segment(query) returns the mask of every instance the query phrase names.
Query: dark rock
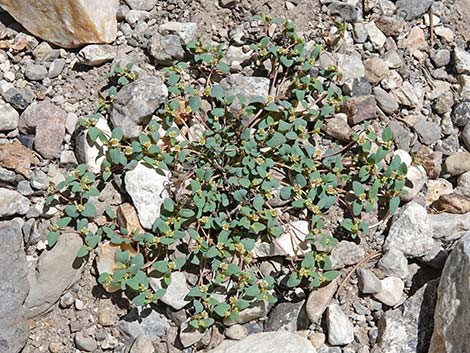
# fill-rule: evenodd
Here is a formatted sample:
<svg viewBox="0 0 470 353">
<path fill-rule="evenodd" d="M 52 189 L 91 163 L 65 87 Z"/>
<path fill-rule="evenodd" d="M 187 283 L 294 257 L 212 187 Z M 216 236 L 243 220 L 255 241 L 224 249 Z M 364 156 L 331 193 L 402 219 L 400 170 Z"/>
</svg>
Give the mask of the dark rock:
<svg viewBox="0 0 470 353">
<path fill-rule="evenodd" d="M 304 307 L 305 301 L 300 301 L 298 302 L 289 302 L 281 303 L 277 305 L 271 310 L 267 321 L 265 325 L 265 331 L 276 331 L 281 330 L 285 331 L 294 332 L 298 330 L 303 330 L 309 327 L 309 321 Z"/>
<path fill-rule="evenodd" d="M 20 226 L 16 221 L 5 221 L 0 223 L 0 239 L 2 253 L 0 257 L 0 291 L 2 298 L 0 301 L 0 352 L 11 353 L 17 353 L 23 348 L 28 338 L 28 327 L 23 304 L 30 288 L 27 279 L 27 262 L 23 247 L 23 239 Z"/>
<path fill-rule="evenodd" d="M 437 123 L 431 122 L 421 119 L 413 126 L 415 130 L 418 135 L 421 142 L 426 145 L 431 145 L 436 142 L 440 139 L 441 132 L 441 128 Z"/>
<path fill-rule="evenodd" d="M 357 6 L 350 4 L 338 1 L 334 1 L 327 7 L 332 15 L 336 15 L 341 17 L 344 21 L 349 22 L 355 22 L 359 21 L 362 17 L 362 13 L 361 9 Z"/>
<path fill-rule="evenodd" d="M 33 101 L 34 97 L 34 93 L 28 87 L 23 89 L 19 89 L 15 87 L 9 89 L 3 94 L 3 98 L 9 103 L 17 110 L 25 110 Z"/>
<path fill-rule="evenodd" d="M 350 95 L 355 97 L 356 96 L 367 96 L 372 94 L 372 87 L 366 78 L 357 78 L 353 80 L 353 81 L 351 90 Z"/>
<path fill-rule="evenodd" d="M 456 127 L 464 127 L 470 120 L 470 101 L 464 101 L 456 106 L 451 116 L 453 122 Z"/>
<path fill-rule="evenodd" d="M 433 0 L 400 0 L 396 2 L 397 9 L 397 13 L 406 20 L 411 20 L 420 17 L 426 13 L 431 5 Z"/>
<path fill-rule="evenodd" d="M 350 125 L 355 125 L 363 121 L 373 119 L 376 117 L 376 102 L 374 96 L 361 96 L 352 98 L 344 103 L 343 108 L 348 117 L 348 121 Z"/>
</svg>

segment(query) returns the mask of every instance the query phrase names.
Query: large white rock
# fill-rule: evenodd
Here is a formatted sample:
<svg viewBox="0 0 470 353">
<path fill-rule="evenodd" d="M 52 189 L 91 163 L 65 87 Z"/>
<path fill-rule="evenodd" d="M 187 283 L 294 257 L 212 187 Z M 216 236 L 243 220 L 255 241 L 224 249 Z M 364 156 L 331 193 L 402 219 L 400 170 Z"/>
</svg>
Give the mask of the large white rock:
<svg viewBox="0 0 470 353">
<path fill-rule="evenodd" d="M 448 257 L 442 273 L 439 285 L 434 318 L 434 330 L 429 351 L 429 353 L 443 353 L 468 352 L 470 345 L 470 253 L 470 235 L 466 235 L 458 244 Z"/>
<path fill-rule="evenodd" d="M 120 0 L 0 0 L 0 5 L 12 16 L 30 32 L 43 39 L 62 47 L 73 48 L 84 44 L 95 43 L 110 43 L 116 38 L 117 30 L 117 25 L 116 14 Z"/>
<path fill-rule="evenodd" d="M 83 163 L 87 164 L 88 168 L 94 173 L 99 173 L 101 170 L 101 166 L 106 157 L 105 155 L 108 149 L 108 147 L 103 144 L 99 138 L 95 141 L 91 141 L 87 134 L 88 129 L 77 135 L 76 142 L 76 154 L 79 161 Z M 96 125 L 96 127 L 102 131 L 105 136 L 110 137 L 111 135 L 111 130 L 108 125 L 105 119 L 99 119 Z"/>
<path fill-rule="evenodd" d="M 160 209 L 165 199 L 169 197 L 167 189 L 169 181 L 168 172 L 161 171 L 160 174 L 155 168 L 150 168 L 141 163 L 140 163 L 132 170 L 127 172 L 125 176 L 125 186 L 126 190 L 130 195 L 137 210 L 140 221 L 144 228 L 151 229 L 154 222 L 160 215 Z"/>
<path fill-rule="evenodd" d="M 226 340 L 219 346 L 209 353 L 245 353 L 249 352 L 258 353 L 315 353 L 316 351 L 312 344 L 305 338 L 293 333 L 278 331 L 280 332 L 275 332 L 259 333 L 251 335 L 239 341 Z"/>
<path fill-rule="evenodd" d="M 170 285 L 166 289 L 166 293 L 161 299 L 162 302 L 170 306 L 175 310 L 179 310 L 186 306 L 190 302 L 185 299 L 187 295 L 190 291 L 190 289 L 187 283 L 185 274 L 182 272 L 173 272 L 171 275 L 171 281 Z M 150 286 L 156 291 L 162 288 L 161 279 L 151 278 L 149 281 Z"/>
</svg>

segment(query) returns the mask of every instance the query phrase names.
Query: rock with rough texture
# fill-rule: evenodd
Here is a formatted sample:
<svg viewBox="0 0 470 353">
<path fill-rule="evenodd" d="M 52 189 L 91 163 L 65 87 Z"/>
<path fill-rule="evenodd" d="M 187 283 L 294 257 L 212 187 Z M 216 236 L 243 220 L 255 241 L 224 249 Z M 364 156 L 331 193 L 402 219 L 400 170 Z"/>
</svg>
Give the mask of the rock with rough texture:
<svg viewBox="0 0 470 353">
<path fill-rule="evenodd" d="M 355 22 L 359 21 L 362 17 L 362 13 L 361 8 L 353 4 L 346 3 L 339 1 L 334 1 L 327 7 L 332 15 L 337 15 L 347 22 Z"/>
<path fill-rule="evenodd" d="M 381 281 L 381 290 L 373 295 L 376 299 L 385 304 L 392 307 L 400 303 L 402 298 L 404 287 L 404 282 L 400 279 L 396 277 L 387 277 Z"/>
<path fill-rule="evenodd" d="M 465 214 L 470 212 L 470 197 L 456 193 L 451 193 L 447 194 L 444 194 L 440 196 L 438 200 L 437 200 L 432 204 L 433 208 L 438 211 L 445 212 L 453 214 Z"/>
<path fill-rule="evenodd" d="M 244 353 L 248 352 L 265 353 L 315 353 L 316 351 L 312 344 L 305 338 L 293 333 L 285 332 L 279 332 L 259 333 L 251 335 L 239 341 L 234 342 L 227 340 L 215 349 L 208 353 Z"/>
<path fill-rule="evenodd" d="M 0 352 L 16 353 L 20 352 L 28 338 L 28 327 L 23 304 L 29 290 L 29 285 L 27 279 L 27 262 L 23 247 L 23 239 L 20 225 L 15 221 L 4 221 L 0 223 L 0 241 L 2 253 L 0 257 L 0 267 L 2 270 L 0 273 L 0 292 L 2 295 L 2 300 L 0 300 Z"/>
<path fill-rule="evenodd" d="M 331 304 L 328 306 L 327 315 L 328 341 L 331 345 L 335 346 L 339 346 L 346 345 L 350 343 L 354 340 L 354 328 L 348 317 L 345 315 L 338 304 Z"/>
<path fill-rule="evenodd" d="M 14 130 L 18 125 L 19 115 L 17 111 L 10 105 L 7 103 L 1 103 L 0 106 L 0 132 Z"/>
<path fill-rule="evenodd" d="M 248 331 L 246 327 L 242 325 L 237 324 L 227 328 L 224 332 L 226 337 L 233 340 L 240 340 L 248 335 Z"/>
<path fill-rule="evenodd" d="M 417 196 L 424 186 L 427 180 L 426 170 L 421 166 L 409 166 L 406 177 L 406 181 L 405 185 L 403 189 L 404 192 L 400 194 L 400 199 L 403 201 L 411 201 Z"/>
<path fill-rule="evenodd" d="M 464 101 L 457 105 L 454 109 L 452 113 L 451 117 L 453 124 L 457 127 L 463 127 L 469 123 L 470 121 L 470 101 Z"/>
<path fill-rule="evenodd" d="M 185 299 L 190 290 L 190 288 L 187 283 L 186 278 L 183 272 L 176 271 L 171 273 L 171 281 L 170 285 L 166 289 L 166 293 L 160 300 L 164 303 L 170 306 L 175 310 L 179 310 L 186 306 L 190 302 Z M 151 278 L 149 281 L 150 286 L 156 291 L 162 288 L 161 279 Z"/>
<path fill-rule="evenodd" d="M 435 304 L 438 280 L 435 280 L 428 283 L 421 288 L 411 297 L 405 301 L 401 307 L 393 310 L 386 311 L 379 321 L 379 334 L 377 342 L 371 353 L 427 353 L 432 332 L 434 308 Z"/>
<path fill-rule="evenodd" d="M 306 315 L 305 309 L 305 300 L 295 302 L 286 302 L 277 304 L 270 312 L 265 325 L 265 331 L 277 331 L 281 330 L 284 331 L 295 332 L 298 330 L 302 330 L 307 329 L 309 325 L 309 321 Z"/>
<path fill-rule="evenodd" d="M 80 50 L 77 55 L 78 61 L 79 59 L 80 64 L 87 66 L 99 66 L 105 63 L 113 60 L 116 54 L 116 48 L 110 45 L 100 45 L 92 44 L 94 45 L 89 45 Z"/>
<path fill-rule="evenodd" d="M 308 227 L 308 222 L 304 221 L 294 221 L 287 224 L 284 228 L 285 232 L 277 238 L 275 242 L 263 242 L 260 240 L 257 241 L 253 250 L 254 256 L 258 258 L 262 257 L 285 256 L 303 255 L 309 248 L 305 239 L 309 232 Z"/>
<path fill-rule="evenodd" d="M 342 142 L 347 142 L 351 141 L 352 135 L 354 131 L 349 125 L 347 121 L 347 115 L 343 113 L 339 113 L 334 115 L 334 117 L 327 119 L 321 128 L 326 134 Z"/>
<path fill-rule="evenodd" d="M 380 280 L 377 277 L 371 270 L 365 269 L 357 269 L 358 286 L 361 292 L 365 294 L 369 294 L 378 293 L 382 289 Z"/>
<path fill-rule="evenodd" d="M 158 108 L 168 94 L 168 90 L 164 84 L 159 78 L 148 76 L 139 79 L 121 89 L 115 98 L 111 112 L 110 117 L 114 127 L 120 127 L 123 132 L 123 136 L 129 138 L 137 137 L 142 130 L 142 124 L 146 122 Z"/>
<path fill-rule="evenodd" d="M 241 324 L 246 323 L 250 321 L 258 319 L 267 315 L 269 311 L 270 305 L 269 303 L 262 301 L 257 301 L 249 307 L 241 311 L 238 319 L 234 320 L 226 317 L 223 321 L 226 326 L 230 326 L 236 324 Z"/>
<path fill-rule="evenodd" d="M 97 344 L 96 340 L 92 337 L 84 334 L 83 332 L 80 332 L 76 334 L 74 339 L 76 347 L 82 351 L 89 352 L 94 352 L 97 348 Z"/>
<path fill-rule="evenodd" d="M 27 213 L 30 207 L 30 203 L 28 199 L 17 191 L 4 188 L 0 188 L 0 217 L 7 217 L 15 215 L 23 215 Z"/>
<path fill-rule="evenodd" d="M 128 314 L 117 324 L 117 328 L 121 333 L 125 341 L 131 344 L 138 336 L 145 335 L 152 341 L 156 340 L 166 334 L 166 333 L 170 327 L 168 320 L 152 308 L 134 309 Z"/>
<path fill-rule="evenodd" d="M 389 276 L 393 276 L 397 277 L 401 279 L 405 279 L 409 274 L 408 263 L 407 259 L 401 251 L 394 248 L 391 248 L 384 254 L 377 264 L 378 268 L 382 270 L 385 274 Z"/>
<path fill-rule="evenodd" d="M 241 95 L 245 97 L 248 102 L 258 97 L 264 100 L 268 97 L 269 93 L 269 88 L 270 82 L 268 78 L 262 77 L 248 77 L 236 74 L 227 77 L 223 79 L 220 83 L 225 92 L 226 96 L 234 96 Z M 240 102 L 236 103 L 238 101 L 238 97 L 234 102 L 233 106 L 235 110 L 241 108 Z"/>
<path fill-rule="evenodd" d="M 453 57 L 455 65 L 455 69 L 457 73 L 462 74 L 470 74 L 470 53 L 466 51 L 467 50 L 457 47 L 456 46 L 453 53 Z"/>
<path fill-rule="evenodd" d="M 390 94 L 381 88 L 379 87 L 375 87 L 373 91 L 374 93 L 375 98 L 380 108 L 386 113 L 391 114 L 399 109 L 399 106 L 394 97 Z"/>
<path fill-rule="evenodd" d="M 65 126 L 67 114 L 63 109 L 48 101 L 45 101 L 30 105 L 21 115 L 19 119 L 19 128 L 22 133 L 29 134 L 35 133 L 34 148 L 45 158 L 51 159 L 59 156 L 61 146 L 65 136 Z"/>
<path fill-rule="evenodd" d="M 183 59 L 185 54 L 184 50 L 182 46 L 180 37 L 174 34 L 162 35 L 157 33 L 150 39 L 149 44 L 149 51 L 150 55 L 154 58 L 157 64 L 166 65 L 170 64 L 174 61 Z"/>
<path fill-rule="evenodd" d="M 161 171 L 160 172 L 153 168 L 150 168 L 140 163 L 132 170 L 127 172 L 125 176 L 125 187 L 132 199 L 139 216 L 140 222 L 144 228 L 151 229 L 154 222 L 160 215 L 160 209 L 166 197 L 170 197 L 166 188 L 169 182 L 168 175 Z"/>
<path fill-rule="evenodd" d="M 419 17 L 426 13 L 431 5 L 432 1 L 430 0 L 400 0 L 396 2 L 396 4 L 398 10 L 398 14 L 406 20 L 411 20 L 415 18 Z"/>
<path fill-rule="evenodd" d="M 386 37 L 382 31 L 378 28 L 373 20 L 365 25 L 365 28 L 369 36 L 369 39 L 375 49 L 379 49 L 382 48 L 385 43 L 386 39 Z"/>
<path fill-rule="evenodd" d="M 399 214 L 395 216 L 388 235 L 384 244 L 384 249 L 387 250 L 394 248 L 402 251 L 405 256 L 409 258 L 418 258 L 427 255 L 432 249 L 434 244 L 433 235 L 433 231 L 425 208 L 415 202 L 410 202 L 406 208 Z"/>
<path fill-rule="evenodd" d="M 354 125 L 366 120 L 374 119 L 377 113 L 376 102 L 374 96 L 370 95 L 368 96 L 364 96 L 354 97 L 346 101 L 343 105 L 343 109 L 347 116 L 350 125 Z"/>
<path fill-rule="evenodd" d="M 35 164 L 35 159 L 34 155 L 30 150 L 20 143 L 15 141 L 14 143 L 0 145 L 0 167 L 13 170 L 21 174 L 26 177 L 29 177 L 31 173 L 31 164 Z"/>
<path fill-rule="evenodd" d="M 163 34 L 168 33 L 172 33 L 177 34 L 186 46 L 191 40 L 195 40 L 197 37 L 198 27 L 197 23 L 193 22 L 167 22 L 159 26 L 159 31 Z"/>
<path fill-rule="evenodd" d="M 25 303 L 28 317 L 32 318 L 44 313 L 52 307 L 60 298 L 64 291 L 80 279 L 83 262 L 75 257 L 83 244 L 81 238 L 76 233 L 63 233 L 59 238 L 58 242 L 51 250 L 45 251 L 41 254 L 36 264 L 29 269 L 28 279 L 31 289 Z"/>
<path fill-rule="evenodd" d="M 156 0 L 125 0 L 125 2 L 130 8 L 134 10 L 145 11 L 149 11 L 155 6 L 156 2 Z"/>
<path fill-rule="evenodd" d="M 141 335 L 136 338 L 129 352 L 130 353 L 153 353 L 155 352 L 155 348 L 154 348 L 151 340 L 145 335 Z"/>
<path fill-rule="evenodd" d="M 379 83 L 384 78 L 389 75 L 390 71 L 388 65 L 381 59 L 377 57 L 373 57 L 368 59 L 364 62 L 365 70 L 365 75 L 368 81 L 373 84 Z"/>
<path fill-rule="evenodd" d="M 61 0 L 57 1 L 47 0 L 1 0 L 0 5 L 7 11 L 30 32 L 45 40 L 62 47 L 71 48 L 90 43 L 109 43 L 115 40 L 117 32 L 117 27 L 116 14 L 119 4 L 119 0 L 105 0 L 101 1 L 87 0 Z"/>
<path fill-rule="evenodd" d="M 470 152 L 456 152 L 451 155 L 446 159 L 445 164 L 445 168 L 448 173 L 453 176 L 457 176 L 462 174 L 470 170 Z"/>
<path fill-rule="evenodd" d="M 467 235 L 459 242 L 449 256 L 444 267 L 439 284 L 434 319 L 434 330 L 431 341 L 429 353 L 443 353 L 466 352 L 470 346 L 470 295 L 470 235 Z"/>
<path fill-rule="evenodd" d="M 345 267 L 353 265 L 357 263 L 365 256 L 365 252 L 363 248 L 356 244 L 352 242 L 346 241 L 342 241 L 335 245 L 332 250 L 330 255 L 331 265 L 331 269 L 341 269 Z"/>
<path fill-rule="evenodd" d="M 323 314 L 330 302 L 333 296 L 336 292 L 338 285 L 336 280 L 326 286 L 321 288 L 315 289 L 309 294 L 306 305 L 306 310 L 308 318 L 313 323 L 317 322 L 321 318 Z"/>
</svg>

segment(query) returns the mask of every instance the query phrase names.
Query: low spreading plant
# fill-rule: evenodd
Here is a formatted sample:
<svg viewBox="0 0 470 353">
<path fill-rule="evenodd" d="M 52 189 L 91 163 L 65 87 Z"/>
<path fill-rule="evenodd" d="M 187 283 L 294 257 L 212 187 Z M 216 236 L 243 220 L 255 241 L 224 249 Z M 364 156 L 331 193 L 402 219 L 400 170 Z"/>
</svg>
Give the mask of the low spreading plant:
<svg viewBox="0 0 470 353">
<path fill-rule="evenodd" d="M 174 271 L 185 271 L 195 284 L 186 297 L 191 301 L 186 307 L 190 317 L 189 324 L 196 329 L 211 327 L 215 320 L 226 319 L 237 320 L 241 311 L 260 301 L 274 302 L 293 287 L 312 289 L 334 279 L 339 274 L 332 270 L 328 254 L 337 241 L 334 235 L 357 237 L 368 233 L 368 225 L 363 218 L 368 212 L 393 213 L 397 209 L 407 167 L 396 157 L 392 158 L 392 133 L 387 127 L 379 135 L 367 124 L 353 135 L 350 143 L 343 145 L 321 132 L 322 125 L 346 100 L 339 85 L 341 76 L 336 67 L 322 68 L 318 62 L 323 49 L 305 42 L 296 32 L 292 22 L 263 17 L 257 19 L 263 26 L 262 38 L 250 45 L 253 74 L 269 78 L 268 97 L 249 97 L 231 94 L 221 83 L 230 73 L 221 45 L 203 46 L 198 40 L 187 45 L 189 59 L 164 69 L 169 96 L 164 105 L 145 127 L 137 139 L 125 139 L 120 128 L 113 129 L 110 137 L 97 127 L 98 120 L 107 118 L 119 88 L 138 78 L 130 66 L 115 69 L 110 81 L 112 85 L 100 98 L 100 104 L 95 114 L 81 121 L 90 140 L 108 147 L 99 175 L 92 174 L 84 164 L 78 166 L 64 181 L 51 190 L 48 203 L 66 202 L 63 214 L 49 234 L 49 246 L 53 247 L 62 231 L 73 229 L 84 239 L 84 245 L 77 256 L 84 257 L 105 240 L 120 246 L 115 259 L 117 266 L 113 273 L 102 273 L 98 281 L 108 287 L 121 288 L 136 305 L 157 303 L 171 283 Z M 97 214 L 94 199 L 114 175 L 133 169 L 139 162 L 169 175 L 168 196 L 163 202 L 161 214 L 152 227 L 142 232 L 119 228 L 113 211 L 109 206 L 103 215 Z M 259 266 L 262 261 L 259 248 L 263 243 L 282 251 L 283 268 L 274 276 L 264 275 Z M 345 216 L 336 220 L 328 213 L 332 206 L 342 208 Z M 294 244 L 303 244 L 290 250 L 282 248 L 280 240 L 287 237 Z M 308 233 L 296 228 L 297 220 L 308 222 Z M 335 235 L 325 228 L 325 222 L 335 223 Z M 90 223 L 98 216 L 102 219 L 91 228 Z M 150 285 L 152 281 L 160 282 L 159 286 Z"/>
</svg>

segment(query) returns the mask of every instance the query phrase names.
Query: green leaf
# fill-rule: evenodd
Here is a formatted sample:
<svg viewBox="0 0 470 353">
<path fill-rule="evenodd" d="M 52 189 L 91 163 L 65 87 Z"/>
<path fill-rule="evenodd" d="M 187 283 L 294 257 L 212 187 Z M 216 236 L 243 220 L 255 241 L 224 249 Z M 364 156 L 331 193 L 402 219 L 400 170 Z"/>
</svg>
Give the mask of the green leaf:
<svg viewBox="0 0 470 353">
<path fill-rule="evenodd" d="M 59 219 L 56 224 L 61 229 L 65 228 L 70 223 L 72 218 L 70 217 L 66 217 Z"/>
<path fill-rule="evenodd" d="M 394 214 L 397 210 L 399 206 L 400 202 L 400 200 L 398 196 L 394 196 L 396 197 L 392 197 L 389 202 L 389 212 L 390 214 Z"/>
<path fill-rule="evenodd" d="M 278 132 L 275 132 L 271 138 L 266 143 L 268 147 L 274 148 L 279 146 L 285 143 L 287 140 L 285 136 Z"/>
<path fill-rule="evenodd" d="M 168 270 L 168 261 L 162 260 L 160 261 L 155 262 L 153 266 L 155 270 L 159 272 L 160 273 L 165 274 Z"/>
<path fill-rule="evenodd" d="M 360 183 L 356 181 L 353 181 L 352 186 L 352 188 L 356 196 L 358 196 L 364 193 L 365 191 L 365 190 L 364 186 Z"/>
<path fill-rule="evenodd" d="M 382 138 L 384 142 L 388 142 L 393 140 L 393 133 L 391 128 L 390 127 L 386 127 L 383 131 L 382 134 Z"/>
<path fill-rule="evenodd" d="M 225 109 L 223 108 L 216 108 L 212 110 L 211 109 L 211 114 L 216 117 L 220 117 L 224 116 L 225 112 Z"/>
<path fill-rule="evenodd" d="M 230 71 L 230 66 L 226 64 L 227 63 L 220 61 L 222 62 L 219 62 L 216 66 L 217 70 L 221 71 L 223 73 L 229 73 Z"/>
<path fill-rule="evenodd" d="M 201 101 L 199 96 L 194 96 L 189 99 L 188 104 L 191 109 L 192 112 L 196 112 L 198 111 L 200 107 L 200 103 Z"/>
<path fill-rule="evenodd" d="M 226 312 L 230 310 L 230 305 L 226 303 L 220 303 L 214 307 L 214 311 L 218 316 L 223 317 L 224 317 Z"/>
<path fill-rule="evenodd" d="M 67 215 L 73 218 L 77 218 L 79 215 L 79 214 L 75 205 L 67 205 L 64 210 Z"/>
<path fill-rule="evenodd" d="M 253 206 L 257 211 L 261 211 L 263 208 L 265 202 L 264 197 L 260 194 L 258 194 L 254 197 L 253 202 Z"/>
<path fill-rule="evenodd" d="M 87 202 L 84 206 L 84 209 L 81 213 L 82 216 L 89 218 L 93 218 L 97 216 L 97 212 L 96 208 L 91 202 Z"/>
<path fill-rule="evenodd" d="M 84 257 L 88 255 L 89 251 L 88 247 L 85 245 L 83 245 L 78 252 L 76 256 L 79 258 L 80 258 Z"/>
<path fill-rule="evenodd" d="M 173 200 L 169 198 L 166 198 L 163 203 L 163 208 L 168 212 L 172 213 L 174 210 L 174 208 L 175 204 Z"/>
<path fill-rule="evenodd" d="M 266 226 L 263 224 L 258 222 L 254 222 L 251 226 L 251 229 L 255 232 L 257 233 L 266 229 Z"/>
<path fill-rule="evenodd" d="M 281 63 L 285 66 L 287 67 L 291 67 L 294 61 L 293 60 L 288 58 L 284 56 L 281 56 L 280 59 Z"/>
<path fill-rule="evenodd" d="M 193 210 L 184 208 L 177 213 L 183 218 L 189 219 L 195 215 L 195 212 Z"/>
<path fill-rule="evenodd" d="M 48 243 L 49 247 L 53 247 L 56 243 L 58 240 L 59 236 L 59 232 L 55 231 L 50 231 L 48 234 Z"/>
<path fill-rule="evenodd" d="M 287 285 L 288 287 L 292 288 L 296 287 L 301 283 L 301 279 L 298 274 L 297 272 L 292 272 L 288 280 Z"/>
<path fill-rule="evenodd" d="M 101 132 L 100 129 L 95 126 L 89 128 L 87 134 L 91 141 L 94 142 L 97 140 L 98 136 Z"/>
</svg>

